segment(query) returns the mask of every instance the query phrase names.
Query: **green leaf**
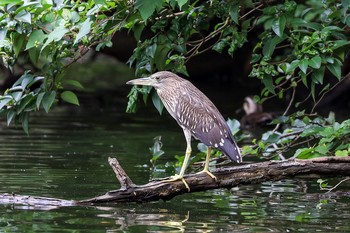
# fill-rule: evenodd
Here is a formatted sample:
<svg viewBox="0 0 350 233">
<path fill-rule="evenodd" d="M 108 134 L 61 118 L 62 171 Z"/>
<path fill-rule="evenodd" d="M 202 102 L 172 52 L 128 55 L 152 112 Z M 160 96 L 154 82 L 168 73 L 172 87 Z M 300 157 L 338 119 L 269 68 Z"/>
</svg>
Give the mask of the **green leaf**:
<svg viewBox="0 0 350 233">
<path fill-rule="evenodd" d="M 152 57 L 150 58 L 154 58 L 155 53 L 157 48 L 157 44 L 155 43 L 153 43 L 153 44 L 147 47 L 145 52 L 147 56 Z"/>
<path fill-rule="evenodd" d="M 31 14 L 28 12 L 24 10 L 20 12 L 15 16 L 15 18 L 16 20 L 30 24 L 31 24 Z"/>
<path fill-rule="evenodd" d="M 274 31 L 277 36 L 282 37 L 285 27 L 286 23 L 286 17 L 283 15 L 278 18 L 274 19 L 272 22 L 272 30 Z"/>
<path fill-rule="evenodd" d="M 37 96 L 36 103 L 36 108 L 39 109 L 40 105 L 45 94 L 44 91 L 43 93 L 39 93 Z"/>
<path fill-rule="evenodd" d="M 0 5 L 13 4 L 22 3 L 22 0 L 1 0 L 0 3 Z"/>
<path fill-rule="evenodd" d="M 161 44 L 160 43 L 157 47 L 156 54 L 155 52 L 154 58 L 153 60 L 156 65 L 156 66 L 158 69 L 159 70 L 165 70 L 165 65 L 166 65 L 164 61 L 167 59 L 168 54 L 171 49 L 167 46 L 165 46 Z"/>
<path fill-rule="evenodd" d="M 322 61 L 320 56 L 318 55 L 315 56 L 311 59 L 309 61 L 309 66 L 315 69 L 319 69 L 321 66 L 321 61 Z"/>
<path fill-rule="evenodd" d="M 239 23 L 239 18 L 238 20 L 239 12 L 239 5 L 237 4 L 232 4 L 234 5 L 230 5 L 229 10 L 230 15 L 232 20 L 238 25 Z"/>
<path fill-rule="evenodd" d="M 313 135 L 315 135 L 322 131 L 324 128 L 322 126 L 312 125 L 310 127 L 306 127 L 300 135 L 300 137 L 307 137 Z"/>
<path fill-rule="evenodd" d="M 7 125 L 8 127 L 16 114 L 16 112 L 12 109 L 8 111 L 7 116 Z"/>
<path fill-rule="evenodd" d="M 267 144 L 275 143 L 280 139 L 280 135 L 276 133 L 271 132 L 273 131 L 269 131 L 265 133 L 262 136 L 262 140 L 264 140 L 264 143 Z"/>
<path fill-rule="evenodd" d="M 229 127 L 233 135 L 235 135 L 240 129 L 241 124 L 240 123 L 238 120 L 234 119 L 229 119 L 225 122 L 227 122 L 227 124 Z"/>
<path fill-rule="evenodd" d="M 63 26 L 65 25 L 62 25 L 56 28 L 49 34 L 47 39 L 43 46 L 42 45 L 41 51 L 43 51 L 46 46 L 50 44 L 50 43 L 54 41 L 58 41 L 61 40 L 66 33 L 70 31 Z"/>
<path fill-rule="evenodd" d="M 224 39 L 219 40 L 213 47 L 212 49 L 220 53 L 222 53 L 223 49 L 228 45 L 228 42 L 226 38 L 222 38 Z"/>
<path fill-rule="evenodd" d="M 19 54 L 22 50 L 26 37 L 26 35 L 24 34 L 17 34 L 17 36 L 15 38 L 15 43 L 13 45 L 13 49 L 16 56 L 20 55 Z"/>
<path fill-rule="evenodd" d="M 76 37 L 74 41 L 74 45 L 75 44 L 80 41 L 80 40 L 90 32 L 91 28 L 92 20 L 91 22 L 89 18 L 85 20 L 81 26 L 79 32 Z"/>
<path fill-rule="evenodd" d="M 322 34 L 326 33 L 330 32 L 328 33 L 333 33 L 335 31 L 344 31 L 344 29 L 340 28 L 341 27 L 330 25 L 332 26 L 327 26 L 322 29 L 321 32 Z"/>
<path fill-rule="evenodd" d="M 49 92 L 45 93 L 45 94 L 42 100 L 42 104 L 46 113 L 48 113 L 51 107 L 54 102 L 56 96 L 56 92 L 54 91 Z"/>
<path fill-rule="evenodd" d="M 335 50 L 346 45 L 350 44 L 350 41 L 344 40 L 337 40 L 332 47 L 333 50 Z"/>
<path fill-rule="evenodd" d="M 127 97 L 128 97 L 128 102 L 126 110 L 127 113 L 132 113 L 136 112 L 137 108 L 137 104 L 136 104 L 138 96 L 137 86 L 133 86 L 130 91 L 130 92 Z"/>
<path fill-rule="evenodd" d="M 290 63 L 286 63 L 286 73 L 293 73 L 296 68 L 297 68 L 300 61 L 298 60 L 294 60 L 289 64 Z"/>
<path fill-rule="evenodd" d="M 350 155 L 349 154 L 348 150 L 337 150 L 335 153 L 336 156 L 343 157 Z"/>
<path fill-rule="evenodd" d="M 138 23 L 136 24 L 135 24 L 133 28 L 134 36 L 137 42 L 138 41 L 139 41 L 141 37 L 142 32 L 145 26 L 144 24 Z"/>
<path fill-rule="evenodd" d="M 38 5 L 39 7 L 40 5 L 39 1 L 23 1 L 22 4 L 21 3 L 17 9 L 16 7 L 15 14 L 19 15 L 18 14 L 21 12 L 26 10 L 30 10 L 29 11 L 33 9 L 33 8 L 37 8 Z M 35 6 L 36 4 L 37 6 Z"/>
<path fill-rule="evenodd" d="M 28 50 L 29 57 L 31 61 L 35 66 L 39 66 L 39 64 L 40 50 L 35 48 L 32 48 Z"/>
<path fill-rule="evenodd" d="M 311 77 L 312 81 L 316 83 L 317 84 L 323 84 L 323 80 L 324 76 L 325 67 L 322 67 L 313 71 Z"/>
<path fill-rule="evenodd" d="M 329 151 L 329 150 L 326 145 L 320 145 L 316 147 L 315 150 L 317 152 L 323 155 L 326 155 Z"/>
<path fill-rule="evenodd" d="M 347 26 L 350 26 L 350 15 L 347 15 L 345 19 L 345 22 Z"/>
<path fill-rule="evenodd" d="M 25 87 L 30 88 L 33 84 L 37 83 L 37 82 L 45 79 L 45 77 L 41 76 L 36 76 L 35 79 L 34 77 L 30 83 L 27 83 L 29 84 Z M 21 85 L 23 86 L 23 82 Z"/>
<path fill-rule="evenodd" d="M 260 55 L 262 54 L 252 54 L 251 60 L 251 64 L 256 63 L 260 60 L 262 56 Z"/>
<path fill-rule="evenodd" d="M 27 50 L 38 45 L 44 41 L 47 37 L 47 35 L 41 30 L 34 30 L 30 35 L 27 43 L 26 46 L 25 50 Z"/>
<path fill-rule="evenodd" d="M 17 114 L 19 114 L 25 110 L 25 109 L 33 99 L 33 95 L 27 94 L 29 95 L 24 96 L 21 100 L 19 105 L 17 109 Z"/>
<path fill-rule="evenodd" d="M 74 104 L 79 106 L 79 101 L 76 95 L 76 94 L 71 91 L 65 91 L 61 94 L 61 98 L 65 101 L 69 103 Z"/>
<path fill-rule="evenodd" d="M 22 127 L 26 134 L 28 135 L 29 133 L 29 125 L 28 127 L 29 119 L 29 114 L 30 113 L 26 112 L 22 115 L 21 119 L 22 123 Z"/>
<path fill-rule="evenodd" d="M 72 13 L 71 11 L 71 19 L 70 19 L 72 23 L 78 23 L 81 17 L 80 16 L 77 12 L 73 11 Z"/>
<path fill-rule="evenodd" d="M 300 149 L 297 149 L 297 150 L 294 155 L 293 157 L 301 159 L 307 159 L 311 157 L 309 156 L 311 156 L 314 149 L 312 148 L 304 148 Z"/>
<path fill-rule="evenodd" d="M 340 61 L 339 63 L 336 59 L 333 64 L 331 63 L 327 65 L 327 69 L 339 80 L 341 77 L 341 66 Z"/>
<path fill-rule="evenodd" d="M 64 85 L 68 85 L 76 88 L 83 89 L 84 89 L 83 85 L 78 81 L 74 80 L 65 80 L 64 83 Z"/>
<path fill-rule="evenodd" d="M 16 91 L 11 93 L 11 95 L 12 95 L 15 102 L 17 102 L 21 99 L 23 94 L 22 90 L 20 91 Z M 20 86 L 19 88 L 21 88 Z"/>
<path fill-rule="evenodd" d="M 31 83 L 34 79 L 35 78 L 31 75 L 27 75 L 22 79 L 21 86 L 24 91 L 26 89 L 28 84 Z"/>
<path fill-rule="evenodd" d="M 282 38 L 278 36 L 275 36 L 275 37 L 268 39 L 264 44 L 263 49 L 262 53 L 263 52 L 264 57 L 270 58 L 272 55 L 274 51 L 276 46 L 284 40 L 286 38 Z"/>
<path fill-rule="evenodd" d="M 5 39 L 8 31 L 8 28 L 6 28 L 2 27 L 1 29 L 0 27 L 0 47 L 5 47 L 5 44 L 7 44 L 9 48 L 11 46 L 10 43 L 9 44 L 7 40 L 5 43 Z"/>
<path fill-rule="evenodd" d="M 307 76 L 307 75 L 301 72 L 300 73 L 301 79 L 302 81 L 306 88 L 307 87 L 308 89 Z"/>
<path fill-rule="evenodd" d="M 143 20 L 146 21 L 154 12 L 157 8 L 161 8 L 163 0 L 136 0 L 135 4 L 135 8 L 139 11 Z"/>
<path fill-rule="evenodd" d="M 15 81 L 17 82 L 15 82 L 10 90 L 13 88 L 15 88 L 17 86 L 21 85 L 22 81 L 27 78 L 29 77 L 33 77 L 32 76 L 30 73 L 30 71 L 24 71 L 26 72 L 22 75 L 21 76 L 20 78 Z M 18 89 L 21 90 L 23 89 Z"/>
<path fill-rule="evenodd" d="M 94 0 L 95 4 L 105 5 L 106 4 L 106 0 Z"/>
<path fill-rule="evenodd" d="M 304 59 L 300 61 L 298 65 L 300 69 L 301 69 L 304 74 L 306 74 L 309 63 L 309 60 L 305 59 Z"/>
<path fill-rule="evenodd" d="M 267 89 L 270 93 L 275 94 L 275 91 L 272 78 L 269 76 L 267 76 L 263 78 L 262 81 Z"/>
<path fill-rule="evenodd" d="M 152 96 L 152 100 L 153 104 L 156 108 L 158 110 L 159 114 L 163 114 L 162 113 L 164 106 L 162 102 L 156 92 L 153 92 Z"/>
<path fill-rule="evenodd" d="M 0 110 L 9 103 L 12 99 L 10 96 L 7 98 L 5 98 L 1 97 L 0 102 Z"/>
<path fill-rule="evenodd" d="M 179 6 L 179 7 L 181 11 L 182 6 L 183 6 L 189 1 L 187 0 L 177 0 L 177 2 Z"/>
<path fill-rule="evenodd" d="M 346 10 L 348 10 L 349 4 L 350 6 L 350 0 L 343 0 L 341 1 L 342 7 Z"/>
<path fill-rule="evenodd" d="M 311 82 L 311 94 L 314 101 L 315 103 L 316 101 L 315 88 L 316 84 L 313 82 Z"/>
</svg>

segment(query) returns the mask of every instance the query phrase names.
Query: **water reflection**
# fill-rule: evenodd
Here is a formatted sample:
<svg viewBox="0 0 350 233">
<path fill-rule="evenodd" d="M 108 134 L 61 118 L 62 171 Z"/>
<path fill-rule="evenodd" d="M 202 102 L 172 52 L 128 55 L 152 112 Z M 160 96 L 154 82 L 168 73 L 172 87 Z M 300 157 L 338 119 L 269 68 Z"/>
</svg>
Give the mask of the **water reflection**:
<svg viewBox="0 0 350 233">
<path fill-rule="evenodd" d="M 350 230 L 349 218 L 350 212 L 348 196 L 321 196 L 316 180 L 294 179 L 251 185 L 245 185 L 228 190 L 222 189 L 183 195 L 166 202 L 135 204 L 114 204 L 94 206 L 79 206 L 67 207 L 45 211 L 35 206 L 0 205 L 0 232 L 175 232 L 310 232 L 319 231 L 346 232 Z M 174 160 L 174 155 L 183 153 L 184 143 L 182 132 L 173 120 L 165 116 L 159 117 L 156 112 L 142 117 L 142 112 L 135 115 L 127 115 L 122 113 L 97 109 L 58 107 L 48 115 L 38 114 L 32 118 L 30 135 L 26 137 L 21 130 L 0 125 L 0 192 L 80 200 L 92 197 L 120 187 L 107 162 L 107 157 L 117 157 L 122 166 L 134 182 L 139 184 L 146 183 L 150 176 L 150 153 L 148 149 L 153 143 L 153 138 L 158 135 L 162 135 L 163 149 L 165 151 L 164 160 Z M 343 189 L 348 191 L 349 185 L 344 184 Z"/>
</svg>

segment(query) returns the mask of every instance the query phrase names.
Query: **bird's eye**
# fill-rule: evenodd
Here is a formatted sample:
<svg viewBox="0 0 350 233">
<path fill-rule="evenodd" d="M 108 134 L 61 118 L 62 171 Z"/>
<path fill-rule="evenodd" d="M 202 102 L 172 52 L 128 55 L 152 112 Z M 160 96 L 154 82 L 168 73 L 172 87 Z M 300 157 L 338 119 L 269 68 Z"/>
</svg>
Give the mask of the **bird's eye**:
<svg viewBox="0 0 350 233">
<path fill-rule="evenodd" d="M 161 77 L 157 76 L 154 78 L 158 81 L 161 79 L 159 78 Z"/>
</svg>

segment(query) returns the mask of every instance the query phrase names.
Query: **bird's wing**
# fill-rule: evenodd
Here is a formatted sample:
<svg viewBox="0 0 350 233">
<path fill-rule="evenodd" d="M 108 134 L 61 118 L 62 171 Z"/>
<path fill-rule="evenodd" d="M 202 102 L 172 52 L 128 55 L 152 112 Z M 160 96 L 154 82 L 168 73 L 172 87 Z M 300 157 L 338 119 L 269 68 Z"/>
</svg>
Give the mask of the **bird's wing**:
<svg viewBox="0 0 350 233">
<path fill-rule="evenodd" d="M 181 127 L 190 131 L 192 135 L 206 145 L 212 147 L 220 149 L 233 160 L 239 162 L 241 161 L 239 150 L 234 140 L 231 132 L 223 117 L 213 103 L 202 93 L 199 90 L 195 93 L 186 91 L 179 98 L 178 104 L 176 108 L 176 116 L 175 118 Z"/>
</svg>

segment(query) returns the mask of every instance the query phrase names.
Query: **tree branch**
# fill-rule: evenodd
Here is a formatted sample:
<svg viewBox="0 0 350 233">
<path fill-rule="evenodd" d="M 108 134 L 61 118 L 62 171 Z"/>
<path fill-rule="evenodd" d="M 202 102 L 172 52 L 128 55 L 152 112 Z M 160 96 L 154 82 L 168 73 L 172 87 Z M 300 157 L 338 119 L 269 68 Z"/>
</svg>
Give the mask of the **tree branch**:
<svg viewBox="0 0 350 233">
<path fill-rule="evenodd" d="M 220 188 L 231 188 L 240 185 L 258 183 L 269 180 L 280 180 L 288 177 L 292 177 L 300 175 L 328 175 L 350 175 L 350 157 L 325 157 L 316 159 L 304 160 L 300 160 L 296 159 L 283 161 L 271 161 L 231 167 L 221 168 L 211 172 L 217 177 L 216 181 L 204 173 L 189 174 L 184 177 L 192 192 L 197 192 Z M 122 189 L 110 191 L 103 195 L 77 202 L 80 204 L 87 203 L 122 202 L 141 202 L 172 199 L 173 197 L 189 192 L 182 181 L 168 182 L 163 182 L 163 180 L 156 180 L 144 185 L 136 185 L 127 189 Z M 122 169 L 118 162 L 118 169 Z"/>
<path fill-rule="evenodd" d="M 217 177 L 217 181 L 204 173 L 189 174 L 184 177 L 192 192 L 197 192 L 220 188 L 231 188 L 240 185 L 259 183 L 270 180 L 274 181 L 299 176 L 307 177 L 308 176 L 315 178 L 315 176 L 350 176 L 350 157 L 324 157 L 316 159 L 302 160 L 297 159 L 281 161 L 270 161 L 229 167 L 221 168 L 211 172 Z M 84 200 L 76 201 L 51 198 L 19 195 L 6 193 L 0 195 L 0 204 L 17 204 L 28 206 L 28 208 L 47 210 L 64 206 L 71 206 L 102 203 L 139 202 L 145 202 L 161 200 L 168 200 L 174 197 L 189 192 L 181 181 L 169 182 L 163 182 L 164 179 L 160 180 L 155 180 L 143 185 L 135 185 L 126 174 L 118 162 L 115 158 L 109 158 L 109 162 L 118 179 L 121 184 L 121 188 L 117 190 L 113 190 L 99 196 Z"/>
<path fill-rule="evenodd" d="M 109 164 L 112 168 L 118 180 L 121 185 L 121 189 L 128 189 L 134 187 L 135 185 L 122 168 L 117 160 L 117 159 L 108 157 L 108 160 Z"/>
</svg>

